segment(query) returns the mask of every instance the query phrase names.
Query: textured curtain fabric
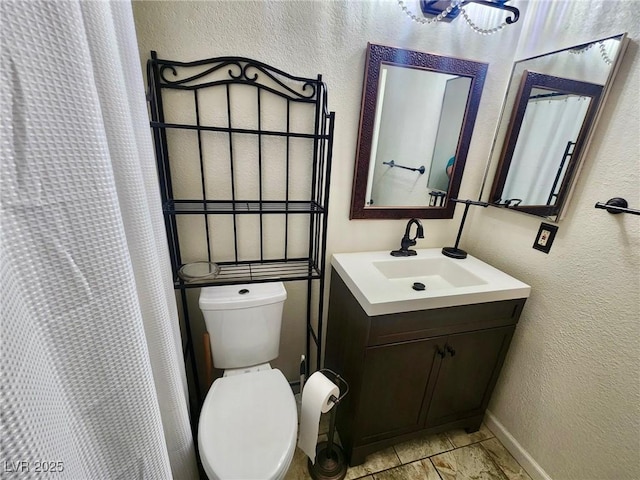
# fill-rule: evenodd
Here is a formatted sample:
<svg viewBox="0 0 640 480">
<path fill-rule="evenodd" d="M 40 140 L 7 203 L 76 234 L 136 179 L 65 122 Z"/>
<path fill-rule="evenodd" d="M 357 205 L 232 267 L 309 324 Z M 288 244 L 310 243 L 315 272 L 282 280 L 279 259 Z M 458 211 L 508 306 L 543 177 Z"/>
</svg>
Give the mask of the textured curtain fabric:
<svg viewBox="0 0 640 480">
<path fill-rule="evenodd" d="M 128 479 L 197 478 L 194 444 L 190 429 L 186 383 L 177 315 L 168 259 L 140 65 L 130 4 L 122 2 L 2 2 L 0 6 L 2 19 L 1 80 L 0 262 L 2 311 L 0 459 L 3 478 L 117 478 Z"/>
</svg>

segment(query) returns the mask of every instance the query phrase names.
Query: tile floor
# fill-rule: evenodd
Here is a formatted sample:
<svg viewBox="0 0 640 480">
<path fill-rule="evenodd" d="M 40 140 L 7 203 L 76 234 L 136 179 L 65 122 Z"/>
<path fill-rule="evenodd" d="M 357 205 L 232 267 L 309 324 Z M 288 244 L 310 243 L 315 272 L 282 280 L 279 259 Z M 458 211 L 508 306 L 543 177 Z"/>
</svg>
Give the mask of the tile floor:
<svg viewBox="0 0 640 480">
<path fill-rule="evenodd" d="M 367 480 L 531 480 L 524 470 L 494 436 L 495 435 L 483 424 L 480 430 L 472 434 L 468 434 L 462 430 L 455 430 L 439 434 L 426 436 L 390 447 L 368 456 L 364 464 L 347 469 L 346 480 L 360 479 Z M 285 480 L 305 480 L 311 478 L 307 469 L 307 456 L 297 447 L 294 458 Z M 323 415 L 320 426 L 320 440 L 326 440 L 326 433 L 328 429 L 328 415 Z"/>
</svg>

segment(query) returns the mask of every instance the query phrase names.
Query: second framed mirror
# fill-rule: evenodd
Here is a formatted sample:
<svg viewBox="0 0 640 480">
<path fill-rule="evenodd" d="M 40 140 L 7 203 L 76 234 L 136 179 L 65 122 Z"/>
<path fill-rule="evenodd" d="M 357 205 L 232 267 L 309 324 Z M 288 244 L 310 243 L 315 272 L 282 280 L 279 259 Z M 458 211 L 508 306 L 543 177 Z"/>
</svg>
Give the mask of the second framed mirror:
<svg viewBox="0 0 640 480">
<path fill-rule="evenodd" d="M 501 118 L 495 135 L 485 180 L 490 178 L 491 169 L 495 171 L 491 188 L 487 196 L 483 187 L 483 195 L 493 205 L 542 217 L 555 222 L 560 220 L 569 199 L 591 136 L 629 40 L 624 33 L 515 62 L 504 102 Z"/>
</svg>

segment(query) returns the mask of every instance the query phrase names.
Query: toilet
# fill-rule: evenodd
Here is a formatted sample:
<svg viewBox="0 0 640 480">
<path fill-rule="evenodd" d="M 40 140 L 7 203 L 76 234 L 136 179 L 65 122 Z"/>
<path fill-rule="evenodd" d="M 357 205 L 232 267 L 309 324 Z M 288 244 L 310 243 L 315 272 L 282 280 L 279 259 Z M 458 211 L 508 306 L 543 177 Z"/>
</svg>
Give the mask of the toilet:
<svg viewBox="0 0 640 480">
<path fill-rule="evenodd" d="M 199 419 L 198 442 L 200 457 L 205 472 L 210 480 L 276 480 L 283 479 L 292 461 L 297 439 L 297 412 L 295 398 L 288 382 L 280 370 L 272 368 L 268 362 L 278 357 L 283 304 L 287 296 L 283 282 L 205 287 L 201 289 L 199 303 L 210 339 L 214 366 L 224 370 L 224 376 L 214 381 L 204 401 Z"/>
</svg>

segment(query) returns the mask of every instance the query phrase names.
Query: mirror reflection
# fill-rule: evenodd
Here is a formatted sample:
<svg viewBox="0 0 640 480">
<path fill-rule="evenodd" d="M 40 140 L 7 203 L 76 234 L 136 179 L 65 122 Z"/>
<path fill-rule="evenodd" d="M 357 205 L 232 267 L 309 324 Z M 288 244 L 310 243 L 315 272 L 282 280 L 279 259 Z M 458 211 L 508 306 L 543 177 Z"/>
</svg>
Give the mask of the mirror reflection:
<svg viewBox="0 0 640 480">
<path fill-rule="evenodd" d="M 494 141 L 492 157 L 500 151 L 495 175 L 489 198 L 491 204 L 557 220 L 570 194 L 588 140 L 594 129 L 598 111 L 601 107 L 605 89 L 611 84 L 618 63 L 626 45 L 626 35 L 621 34 L 515 63 L 500 122 Z M 505 141 L 500 149 L 498 143 L 502 137 Z"/>
<path fill-rule="evenodd" d="M 525 71 L 512 118 L 508 138 L 501 160 L 501 168 L 495 182 L 493 195 L 494 203 L 502 204 L 502 197 L 507 205 L 544 216 L 552 215 L 568 187 L 570 179 L 577 164 L 575 160 L 580 154 L 589 125 L 593 122 L 602 90 L 600 85 Z"/>
<path fill-rule="evenodd" d="M 382 65 L 377 100 L 377 108 L 365 206 L 419 206 L 439 202 L 448 189 L 450 177 L 471 83 L 469 78 L 392 65 Z M 433 104 L 434 99 L 442 99 L 439 103 Z"/>
<path fill-rule="evenodd" d="M 487 68 L 486 64 L 390 47 L 369 44 L 368 48 L 351 211 L 351 218 L 452 218 L 454 205 L 446 199 L 455 197 L 458 191 Z"/>
<path fill-rule="evenodd" d="M 508 171 L 502 193 L 505 198 L 512 199 L 525 204 L 540 205 L 556 205 L 559 186 L 566 177 L 567 167 L 567 160 L 573 154 L 580 130 L 579 126 L 583 123 L 588 109 L 592 102 L 589 97 L 556 91 L 533 88 L 527 100 L 527 104 L 521 128 L 530 134 L 518 137 L 510 167 Z M 548 143 L 543 140 L 552 139 Z"/>
</svg>

